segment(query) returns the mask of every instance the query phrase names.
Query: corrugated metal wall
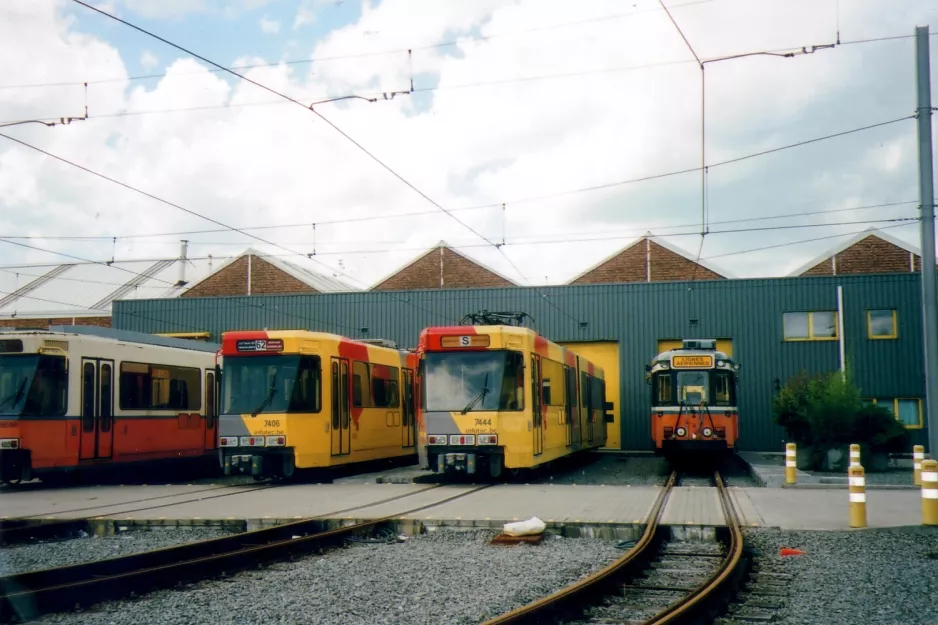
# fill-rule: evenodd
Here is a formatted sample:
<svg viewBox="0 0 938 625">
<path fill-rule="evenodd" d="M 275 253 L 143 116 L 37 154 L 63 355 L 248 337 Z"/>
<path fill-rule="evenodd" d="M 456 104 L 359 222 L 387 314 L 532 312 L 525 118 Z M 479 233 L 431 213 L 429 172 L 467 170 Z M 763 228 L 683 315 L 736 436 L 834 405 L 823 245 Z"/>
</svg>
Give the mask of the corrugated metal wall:
<svg viewBox="0 0 938 625">
<path fill-rule="evenodd" d="M 838 342 L 783 342 L 782 311 L 836 310 L 838 285 L 844 286 L 844 322 L 848 365 L 866 396 L 922 398 L 924 391 L 921 339 L 920 280 L 914 273 L 877 275 L 667 283 L 479 289 L 444 291 L 391 292 L 115 301 L 113 324 L 115 328 L 148 332 L 210 331 L 216 341 L 224 330 L 306 328 L 361 338 L 389 338 L 402 346 L 413 347 L 423 326 L 456 324 L 464 314 L 485 309 L 491 311 L 523 311 L 535 317 L 537 330 L 556 342 L 611 340 L 620 342 L 620 394 L 623 449 L 648 449 L 649 389 L 644 380 L 644 366 L 655 353 L 658 338 L 733 338 L 735 359 L 740 362 L 741 449 L 780 451 L 784 444 L 784 432 L 771 422 L 771 399 L 776 378 L 782 381 L 804 369 L 814 373 L 839 368 Z M 898 340 L 867 340 L 866 310 L 870 308 L 895 308 L 898 312 Z M 916 443 L 924 439 L 923 432 L 917 431 Z"/>
</svg>

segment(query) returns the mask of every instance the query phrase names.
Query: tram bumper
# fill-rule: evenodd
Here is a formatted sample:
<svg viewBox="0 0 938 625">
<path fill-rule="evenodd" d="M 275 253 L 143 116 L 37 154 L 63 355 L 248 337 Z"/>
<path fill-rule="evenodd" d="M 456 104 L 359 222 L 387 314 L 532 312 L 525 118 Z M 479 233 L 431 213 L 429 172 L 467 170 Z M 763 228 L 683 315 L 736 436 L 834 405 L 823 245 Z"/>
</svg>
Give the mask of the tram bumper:
<svg viewBox="0 0 938 625">
<path fill-rule="evenodd" d="M 504 449 L 500 447 L 468 447 L 433 446 L 428 449 L 429 464 L 436 473 L 465 473 L 469 475 L 477 474 L 479 463 L 487 465 L 490 473 L 497 476 L 504 465 Z"/>
<path fill-rule="evenodd" d="M 232 475 L 247 474 L 255 476 L 278 475 L 290 477 L 295 469 L 293 448 L 283 447 L 276 448 L 245 450 L 220 450 L 222 467 L 225 475 Z"/>
</svg>

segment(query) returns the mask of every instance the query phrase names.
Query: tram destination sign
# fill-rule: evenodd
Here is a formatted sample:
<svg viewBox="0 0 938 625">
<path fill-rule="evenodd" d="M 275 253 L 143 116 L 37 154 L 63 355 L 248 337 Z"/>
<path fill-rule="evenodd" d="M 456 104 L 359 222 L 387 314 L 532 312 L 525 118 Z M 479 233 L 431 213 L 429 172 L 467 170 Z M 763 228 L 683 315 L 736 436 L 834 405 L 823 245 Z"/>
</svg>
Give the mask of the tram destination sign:
<svg viewBox="0 0 938 625">
<path fill-rule="evenodd" d="M 284 345 L 282 339 L 252 339 L 250 340 L 239 340 L 236 344 L 236 348 L 238 352 L 278 352 L 283 351 Z"/>
<path fill-rule="evenodd" d="M 672 368 L 709 368 L 713 367 L 713 357 L 709 355 L 682 355 L 672 357 Z"/>
</svg>

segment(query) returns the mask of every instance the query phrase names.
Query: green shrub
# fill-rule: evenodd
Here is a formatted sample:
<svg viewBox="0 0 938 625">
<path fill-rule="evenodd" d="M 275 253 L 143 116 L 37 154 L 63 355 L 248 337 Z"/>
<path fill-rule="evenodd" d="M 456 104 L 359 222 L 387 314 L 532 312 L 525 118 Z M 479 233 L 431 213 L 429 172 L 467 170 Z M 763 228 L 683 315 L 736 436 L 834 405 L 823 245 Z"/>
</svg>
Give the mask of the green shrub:
<svg viewBox="0 0 938 625">
<path fill-rule="evenodd" d="M 773 415 L 776 422 L 785 429 L 789 440 L 811 450 L 810 466 L 819 467 L 828 449 L 845 447 L 853 443 L 861 444 L 861 452 L 889 452 L 904 451 L 911 441 L 907 430 L 883 407 L 863 404 L 860 390 L 838 372 L 810 375 L 803 372 L 791 378 L 773 399 Z"/>
</svg>

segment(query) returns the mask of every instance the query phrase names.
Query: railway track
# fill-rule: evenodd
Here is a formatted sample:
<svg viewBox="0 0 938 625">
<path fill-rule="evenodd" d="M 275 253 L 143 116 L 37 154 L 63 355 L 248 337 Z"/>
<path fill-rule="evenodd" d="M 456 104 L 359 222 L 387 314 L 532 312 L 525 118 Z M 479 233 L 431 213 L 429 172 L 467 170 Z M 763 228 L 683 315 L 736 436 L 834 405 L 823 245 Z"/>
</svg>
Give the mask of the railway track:
<svg viewBox="0 0 938 625">
<path fill-rule="evenodd" d="M 220 485 L 183 493 L 177 493 L 108 504 L 61 510 L 37 514 L 24 518 L 0 519 L 0 547 L 35 540 L 46 540 L 54 538 L 71 538 L 88 527 L 92 516 L 80 518 L 48 520 L 41 517 L 53 514 L 57 515 L 119 507 L 139 503 L 146 503 L 173 498 L 200 495 L 195 497 L 152 505 L 147 505 L 131 509 L 122 509 L 116 512 L 94 515 L 94 518 L 105 518 L 189 503 L 241 494 L 278 487 L 279 483 L 258 486 Z M 232 488 L 242 489 L 216 494 L 203 494 L 208 492 L 225 490 Z"/>
<path fill-rule="evenodd" d="M 261 563 L 290 558 L 340 543 L 350 537 L 365 535 L 397 517 L 415 512 L 469 495 L 491 486 L 484 485 L 426 504 L 369 521 L 321 532 L 322 519 L 407 498 L 442 486 L 431 485 L 424 489 L 282 525 L 195 543 L 191 543 L 109 559 L 62 567 L 0 577 L 0 622 L 24 621 L 46 613 L 85 607 L 100 601 L 206 579 L 221 573 L 227 574 L 251 568 Z"/>
<path fill-rule="evenodd" d="M 559 591 L 488 621 L 483 625 L 500 625 L 532 623 L 656 625 L 711 622 L 732 599 L 733 583 L 742 571 L 744 544 L 739 518 L 719 472 L 714 473 L 711 483 L 717 488 L 727 525 L 724 531 L 718 531 L 720 543 L 669 543 L 669 529 L 660 525 L 660 520 L 670 493 L 677 482 L 692 483 L 696 480 L 682 480 L 674 470 L 653 505 L 646 528 L 634 547 L 613 563 Z"/>
</svg>

